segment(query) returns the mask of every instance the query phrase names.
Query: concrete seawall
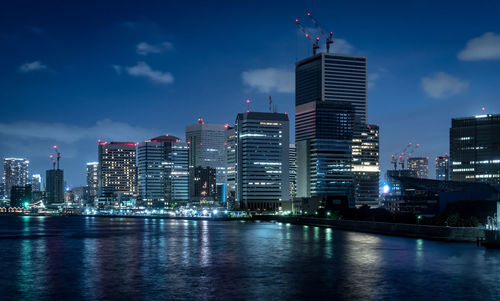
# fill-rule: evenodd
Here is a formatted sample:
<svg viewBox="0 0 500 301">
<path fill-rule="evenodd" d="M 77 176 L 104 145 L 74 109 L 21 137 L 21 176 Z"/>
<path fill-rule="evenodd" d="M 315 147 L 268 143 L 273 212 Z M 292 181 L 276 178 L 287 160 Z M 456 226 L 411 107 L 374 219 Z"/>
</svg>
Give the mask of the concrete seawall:
<svg viewBox="0 0 500 301">
<path fill-rule="evenodd" d="M 433 226 L 409 224 L 361 221 L 345 220 L 334 220 L 321 218 L 307 217 L 288 217 L 276 216 L 271 218 L 264 218 L 267 220 L 275 220 L 284 223 L 329 227 L 342 230 L 381 234 L 388 235 L 436 240 L 454 242 L 476 242 L 477 238 L 485 238 L 485 230 L 471 227 L 453 227 Z M 253 218 L 259 219 L 257 216 Z"/>
</svg>

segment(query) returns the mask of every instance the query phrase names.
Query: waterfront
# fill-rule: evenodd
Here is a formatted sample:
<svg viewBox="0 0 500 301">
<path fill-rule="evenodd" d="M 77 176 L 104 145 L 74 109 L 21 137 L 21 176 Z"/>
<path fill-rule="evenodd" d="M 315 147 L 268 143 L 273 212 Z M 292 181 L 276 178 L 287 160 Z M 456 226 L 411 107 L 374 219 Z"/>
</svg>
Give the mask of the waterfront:
<svg viewBox="0 0 500 301">
<path fill-rule="evenodd" d="M 341 231 L 327 228 L 263 222 L 239 221 L 208 221 L 87 217 L 45 217 L 5 216 L 0 219 L 0 251 L 2 255 L 0 283 L 4 299 L 112 299 L 127 296 L 134 299 L 151 299 L 256 300 L 329 299 L 337 298 L 354 300 L 371 299 L 417 299 L 442 300 L 446 299 L 493 300 L 500 296 L 500 252 L 477 247 L 473 244 L 450 243 Z"/>
</svg>

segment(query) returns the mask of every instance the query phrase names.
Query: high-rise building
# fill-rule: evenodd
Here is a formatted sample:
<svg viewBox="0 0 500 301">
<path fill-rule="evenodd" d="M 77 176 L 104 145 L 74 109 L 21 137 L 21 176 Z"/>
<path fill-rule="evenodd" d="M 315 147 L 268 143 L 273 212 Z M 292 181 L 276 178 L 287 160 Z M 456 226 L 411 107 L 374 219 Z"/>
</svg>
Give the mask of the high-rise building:
<svg viewBox="0 0 500 301">
<path fill-rule="evenodd" d="M 46 196 L 48 204 L 58 204 L 64 202 L 64 179 L 63 170 L 59 169 L 52 169 L 46 171 Z"/>
<path fill-rule="evenodd" d="M 10 206 L 13 207 L 22 207 L 27 203 L 31 203 L 32 201 L 32 188 L 31 184 L 28 184 L 24 186 L 12 186 L 11 191 L 11 195 Z"/>
<path fill-rule="evenodd" d="M 380 168 L 379 163 L 379 129 L 378 125 L 360 125 L 360 128 L 356 131 L 357 135 L 353 139 L 352 147 L 353 163 L 352 170 L 354 179 L 354 196 L 356 206 L 368 205 L 369 206 L 378 206 Z"/>
<path fill-rule="evenodd" d="M 216 186 L 226 186 L 226 148 L 225 146 L 227 131 L 226 125 L 216 124 L 205 124 L 200 117 L 197 124 L 190 125 L 186 126 L 186 141 L 189 146 L 189 168 L 202 167 L 210 167 L 216 169 Z M 190 189 L 194 189 L 193 179 L 194 178 L 190 177 Z M 224 199 L 221 195 L 216 198 Z M 192 171 L 190 174 L 194 174 Z"/>
<path fill-rule="evenodd" d="M 98 196 L 99 189 L 98 170 L 99 163 L 97 162 L 88 162 L 86 165 L 86 179 L 89 195 L 90 197 L 94 197 Z"/>
<path fill-rule="evenodd" d="M 275 210 L 290 206 L 289 197 L 289 120 L 287 114 L 273 113 L 248 112 L 237 114 L 235 129 L 236 139 L 236 201 L 240 203 L 241 209 L 256 210 Z"/>
<path fill-rule="evenodd" d="M 294 200 L 293 199 L 296 195 L 296 184 L 297 186 L 296 177 L 297 168 L 296 161 L 296 148 L 295 144 L 290 144 L 289 149 L 289 178 L 290 186 L 289 190 L 290 194 L 290 200 Z"/>
<path fill-rule="evenodd" d="M 426 179 L 428 178 L 428 158 L 426 157 L 411 157 L 407 159 L 407 166 L 409 170 L 414 170 L 416 173 L 416 177 Z"/>
<path fill-rule="evenodd" d="M 181 144 L 181 140 L 175 136 L 163 135 L 146 141 L 138 145 L 137 150 L 138 186 L 139 196 L 141 201 L 144 206 L 158 208 L 163 208 L 176 201 L 187 201 L 187 191 L 188 187 L 187 182 L 188 173 L 187 152 L 187 144 Z"/>
<path fill-rule="evenodd" d="M 5 195 L 10 196 L 12 186 L 25 186 L 30 183 L 29 176 L 29 160 L 22 158 L 4 158 L 4 171 Z"/>
<path fill-rule="evenodd" d="M 216 174 L 216 169 L 211 167 L 206 167 L 198 166 L 189 169 L 190 176 L 191 182 L 190 184 L 191 186 L 189 191 L 190 195 L 189 199 L 193 202 L 198 203 L 206 204 L 207 203 L 213 204 L 216 200 L 217 195 Z"/>
<path fill-rule="evenodd" d="M 352 144 L 354 123 L 353 118 L 354 113 L 351 104 L 344 102 L 313 102 L 296 106 L 296 137 L 297 159 L 297 197 L 303 198 L 318 197 L 335 197 L 341 202 L 348 202 L 350 206 L 354 206 L 352 164 Z"/>
<path fill-rule="evenodd" d="M 460 181 L 478 181 L 496 185 L 500 185 L 500 114 L 487 114 L 470 117 L 460 118 L 453 118 L 450 130 L 450 157 L 451 167 L 450 176 L 451 180 Z"/>
<path fill-rule="evenodd" d="M 296 63 L 296 141 L 297 151 L 297 197 L 335 197 L 341 199 L 347 199 L 349 206 L 354 206 L 355 195 L 354 190 L 352 143 L 362 139 L 360 130 L 367 122 L 367 57 L 328 53 L 320 53 Z M 369 181 L 366 183 L 359 183 L 360 187 L 371 187 L 374 177 L 357 177 L 359 181 Z M 367 162 L 354 162 L 358 165 L 373 164 L 371 156 Z"/>
<path fill-rule="evenodd" d="M 137 193 L 136 187 L 137 183 L 136 154 L 136 143 L 130 142 L 110 142 L 98 141 L 98 177 L 99 195 L 104 196 L 111 197 L 119 195 L 131 196 L 135 196 Z"/>
<path fill-rule="evenodd" d="M 438 156 L 435 161 L 436 161 L 436 179 L 439 180 L 449 180 L 449 158 L 446 154 L 445 156 Z"/>
<path fill-rule="evenodd" d="M 235 210 L 239 209 L 239 203 L 236 203 L 236 136 L 234 127 L 227 126 L 226 137 L 226 144 L 225 142 L 226 150 L 227 163 L 226 168 L 226 195 L 227 207 Z"/>
<path fill-rule="evenodd" d="M 43 187 L 42 178 L 40 174 L 32 174 L 31 183 L 33 192 L 38 191 L 38 192 L 43 190 Z"/>
</svg>

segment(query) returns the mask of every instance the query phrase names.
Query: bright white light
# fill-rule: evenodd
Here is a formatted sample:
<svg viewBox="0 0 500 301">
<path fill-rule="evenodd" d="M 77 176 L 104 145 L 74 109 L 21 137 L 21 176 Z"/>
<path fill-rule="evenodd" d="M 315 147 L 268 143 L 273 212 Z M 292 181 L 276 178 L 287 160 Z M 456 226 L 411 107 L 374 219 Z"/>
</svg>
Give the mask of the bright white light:
<svg viewBox="0 0 500 301">
<path fill-rule="evenodd" d="M 206 215 L 207 214 L 207 210 L 205 209 L 202 211 L 203 215 Z"/>
<path fill-rule="evenodd" d="M 216 209 L 215 210 L 214 208 L 213 213 L 215 216 L 218 212 L 218 210 Z"/>
<path fill-rule="evenodd" d="M 389 184 L 388 186 L 387 184 L 383 186 L 383 193 L 388 193 L 390 190 Z"/>
</svg>

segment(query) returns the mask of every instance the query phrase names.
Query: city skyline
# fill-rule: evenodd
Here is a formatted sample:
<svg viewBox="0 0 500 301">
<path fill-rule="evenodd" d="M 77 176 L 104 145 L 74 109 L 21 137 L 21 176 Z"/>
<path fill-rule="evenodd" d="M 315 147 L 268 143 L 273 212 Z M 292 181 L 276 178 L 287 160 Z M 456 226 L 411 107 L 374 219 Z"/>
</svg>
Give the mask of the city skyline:
<svg viewBox="0 0 500 301">
<path fill-rule="evenodd" d="M 70 187 L 85 185 L 85 164 L 97 160 L 96 139 L 140 142 L 165 133 L 183 137 L 184 127 L 202 117 L 207 123 L 232 125 L 236 114 L 246 111 L 245 99 L 251 99 L 251 111 L 267 112 L 269 94 L 280 111 L 290 113 L 290 142 L 294 142 L 294 97 L 293 75 L 296 62 L 312 54 L 309 43 L 294 25 L 295 18 L 299 18 L 309 31 L 313 26 L 304 13 L 310 10 L 326 29 L 334 32 L 334 52 L 368 56 L 368 120 L 380 126 L 380 153 L 381 175 L 390 167 L 390 155 L 401 151 L 408 142 L 421 143 L 420 149 L 414 156 L 434 158 L 448 152 L 448 134 L 452 118 L 470 116 L 482 113 L 494 114 L 500 112 L 498 78 L 500 39 L 498 15 L 500 4 L 487 2 L 490 8 L 458 6 L 451 14 L 442 15 L 451 2 L 400 8 L 390 1 L 383 5 L 367 3 L 359 10 L 344 2 L 334 4 L 293 2 L 286 6 L 274 4 L 264 9 L 258 4 L 232 4 L 233 14 L 224 14 L 215 6 L 200 5 L 195 8 L 154 2 L 133 12 L 126 11 L 132 3 L 98 5 L 94 3 L 54 5 L 30 4 L 38 7 L 22 14 L 18 4 L 1 4 L 3 25 L 0 30 L 0 41 L 8 46 L 0 63 L 3 71 L 0 75 L 2 106 L 0 128 L 1 156 L 30 159 L 30 172 L 42 174 L 51 167 L 50 155 L 52 145 L 58 145 L 62 153 L 61 166 Z M 434 166 L 430 165 L 429 177 L 434 178 Z M 470 20 L 472 15 L 474 22 L 464 25 L 463 19 Z M 481 12 L 481 18 L 474 17 L 476 10 Z"/>
</svg>

